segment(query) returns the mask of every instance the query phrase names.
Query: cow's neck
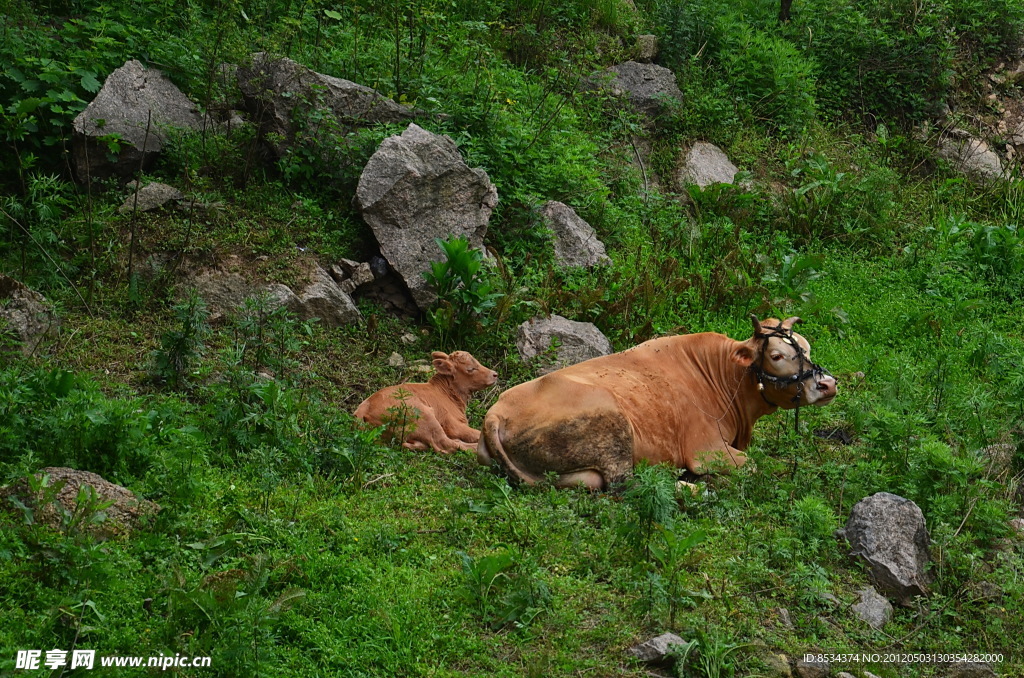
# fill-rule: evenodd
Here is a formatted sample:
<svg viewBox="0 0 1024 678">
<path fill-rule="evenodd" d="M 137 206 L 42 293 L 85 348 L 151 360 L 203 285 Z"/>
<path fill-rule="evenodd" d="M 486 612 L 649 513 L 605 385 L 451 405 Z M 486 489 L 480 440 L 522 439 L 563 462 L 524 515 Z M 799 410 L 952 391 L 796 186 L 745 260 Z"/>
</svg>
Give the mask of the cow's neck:
<svg viewBox="0 0 1024 678">
<path fill-rule="evenodd" d="M 715 374 L 721 375 L 721 379 L 708 379 L 718 391 L 719 406 L 708 411 L 716 417 L 721 416 L 719 427 L 725 443 L 744 451 L 751 441 L 753 426 L 760 417 L 775 411 L 777 407 L 771 405 L 762 398 L 749 369 L 735 362 L 732 357 L 740 342 L 719 334 L 723 341 L 719 345 L 716 341 L 704 344 L 706 353 L 700 356 L 696 364 L 715 365 Z"/>
<path fill-rule="evenodd" d="M 435 388 L 442 392 L 461 407 L 461 411 L 465 411 L 467 405 L 470 397 L 470 392 L 458 386 L 455 379 L 451 375 L 436 374 L 428 380 Z"/>
</svg>

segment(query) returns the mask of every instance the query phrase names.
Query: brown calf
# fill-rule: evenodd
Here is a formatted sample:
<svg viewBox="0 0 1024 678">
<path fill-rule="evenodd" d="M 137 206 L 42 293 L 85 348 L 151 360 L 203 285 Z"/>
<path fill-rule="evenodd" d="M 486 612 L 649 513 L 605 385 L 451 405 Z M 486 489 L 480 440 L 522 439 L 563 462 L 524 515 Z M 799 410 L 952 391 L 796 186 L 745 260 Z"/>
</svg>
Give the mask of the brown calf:
<svg viewBox="0 0 1024 678">
<path fill-rule="evenodd" d="M 362 402 L 356 410 L 354 416 L 374 426 L 390 423 L 402 417 L 402 408 L 407 408 L 415 429 L 405 433 L 404 447 L 414 450 L 424 450 L 430 448 L 443 453 L 451 453 L 458 449 L 475 450 L 481 432 L 468 426 L 466 407 L 471 394 L 496 383 L 497 373 L 483 366 L 468 352 L 456 351 L 449 355 L 442 352 L 432 352 L 432 360 L 436 373 L 427 383 L 406 383 L 381 389 Z"/>
</svg>

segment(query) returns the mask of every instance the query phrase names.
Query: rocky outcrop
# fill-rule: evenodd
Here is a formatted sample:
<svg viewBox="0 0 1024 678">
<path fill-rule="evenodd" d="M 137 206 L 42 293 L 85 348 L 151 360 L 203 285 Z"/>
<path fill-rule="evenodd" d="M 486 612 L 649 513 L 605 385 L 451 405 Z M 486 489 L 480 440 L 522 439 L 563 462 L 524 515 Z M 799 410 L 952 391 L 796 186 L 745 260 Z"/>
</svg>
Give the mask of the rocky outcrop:
<svg viewBox="0 0 1024 678">
<path fill-rule="evenodd" d="M 604 74 L 597 76 L 597 81 L 617 96 L 625 96 L 638 111 L 652 118 L 663 113 L 667 102 L 672 99 L 682 102 L 683 96 L 676 82 L 675 74 L 668 69 L 653 64 L 628 61 L 609 68 Z"/>
<path fill-rule="evenodd" d="M 472 248 L 481 248 L 490 216 L 498 200 L 497 190 L 482 169 L 471 169 L 466 165 L 453 140 L 410 124 L 402 134 L 385 139 L 365 167 L 358 183 L 355 201 L 374 233 L 383 256 L 406 285 L 419 309 L 426 311 L 437 299 L 423 276 L 433 262 L 443 260 L 443 254 L 435 239 L 466 238 Z"/>
<path fill-rule="evenodd" d="M 683 157 L 678 176 L 678 185 L 683 186 L 693 183 L 703 189 L 715 183 L 733 184 L 738 169 L 729 159 L 725 153 L 715 145 L 705 142 L 695 142 Z"/>
<path fill-rule="evenodd" d="M 417 117 L 414 111 L 393 101 L 371 88 L 343 79 L 319 73 L 285 57 L 275 57 L 261 52 L 252 55 L 251 63 L 237 68 L 236 77 L 246 108 L 259 127 L 259 132 L 280 158 L 294 142 L 297 134 L 317 136 L 321 131 L 339 130 L 339 126 L 366 126 L 378 123 L 397 123 Z"/>
<path fill-rule="evenodd" d="M 927 572 L 929 538 L 923 514 L 914 502 L 890 493 L 880 492 L 858 502 L 853 508 L 845 529 L 840 532 L 848 541 L 851 547 L 850 555 L 861 560 L 867 565 L 869 573 L 877 588 L 901 604 L 909 604 L 914 596 L 927 594 L 930 578 Z"/>
<path fill-rule="evenodd" d="M 0 335 L 6 335 L 20 345 L 21 351 L 26 355 L 32 354 L 36 349 L 38 344 L 47 334 L 56 329 L 59 323 L 51 306 L 43 296 L 20 282 L 0 273 Z M 0 350 L 3 350 L 3 341 L 0 337 Z"/>
<path fill-rule="evenodd" d="M 598 239 L 594 230 L 588 223 L 578 216 L 574 210 L 563 203 L 556 201 L 549 201 L 540 208 L 540 214 L 544 223 L 553 233 L 553 244 L 556 262 L 563 267 L 590 267 L 600 263 L 611 263 L 606 253 L 604 244 Z"/>
<path fill-rule="evenodd" d="M 79 510 L 78 497 L 82 486 L 91 486 L 95 491 L 97 500 L 103 504 L 111 503 L 92 516 L 98 520 L 87 520 L 81 528 L 97 537 L 103 539 L 130 534 L 138 525 L 142 517 L 155 514 L 160 508 L 157 504 L 138 497 L 128 489 L 108 481 L 95 473 L 62 467 L 47 467 L 35 476 L 41 479 L 44 474 L 49 477 L 47 487 L 53 488 L 60 487 L 50 502 L 43 504 L 47 490 L 43 488 L 33 495 L 26 479 L 22 479 L 0 490 L 1 505 L 8 510 L 17 505 L 11 498 L 22 504 L 31 514 L 34 521 L 60 531 L 68 527 L 65 516 Z"/>
<path fill-rule="evenodd" d="M 203 120 L 196 106 L 159 70 L 146 68 L 137 60 L 131 60 L 110 74 L 96 97 L 73 121 L 72 153 L 76 177 L 81 181 L 115 176 L 127 177 L 152 163 L 163 147 L 169 128 L 202 129 Z M 117 134 L 119 149 L 113 162 L 108 159 L 109 147 L 101 138 Z"/>
<path fill-rule="evenodd" d="M 305 283 L 297 287 L 298 293 L 288 286 L 278 283 L 250 283 L 241 273 L 220 269 L 206 270 L 193 277 L 189 283 L 205 301 L 210 313 L 210 321 L 215 322 L 233 313 L 250 297 L 267 294 L 271 308 L 284 306 L 302 320 L 318 318 L 323 326 L 335 327 L 358 323 L 362 317 L 352 298 L 328 272 L 319 266 L 313 266 Z"/>
<path fill-rule="evenodd" d="M 520 325 L 516 341 L 518 351 L 524 362 L 537 360 L 539 374 L 545 374 L 569 365 L 612 353 L 613 348 L 609 340 L 591 323 L 571 321 L 561 316 L 553 315 L 548 318 L 536 318 Z M 548 353 L 554 340 L 557 344 L 553 356 Z"/>
</svg>

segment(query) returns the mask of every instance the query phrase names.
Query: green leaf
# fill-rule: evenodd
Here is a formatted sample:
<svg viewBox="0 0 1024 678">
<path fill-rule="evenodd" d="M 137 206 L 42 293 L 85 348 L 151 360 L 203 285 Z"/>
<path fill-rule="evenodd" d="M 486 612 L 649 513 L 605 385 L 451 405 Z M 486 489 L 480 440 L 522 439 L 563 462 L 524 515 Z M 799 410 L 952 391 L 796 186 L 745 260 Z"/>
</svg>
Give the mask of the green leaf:
<svg viewBox="0 0 1024 678">
<path fill-rule="evenodd" d="M 324 14 L 328 17 L 332 19 L 338 20 L 342 20 L 342 16 L 339 12 L 332 10 L 324 10 Z"/>
<path fill-rule="evenodd" d="M 101 84 L 93 73 L 87 73 L 81 77 L 81 86 L 87 91 L 91 93 L 95 93 L 99 91 L 101 87 Z"/>
</svg>

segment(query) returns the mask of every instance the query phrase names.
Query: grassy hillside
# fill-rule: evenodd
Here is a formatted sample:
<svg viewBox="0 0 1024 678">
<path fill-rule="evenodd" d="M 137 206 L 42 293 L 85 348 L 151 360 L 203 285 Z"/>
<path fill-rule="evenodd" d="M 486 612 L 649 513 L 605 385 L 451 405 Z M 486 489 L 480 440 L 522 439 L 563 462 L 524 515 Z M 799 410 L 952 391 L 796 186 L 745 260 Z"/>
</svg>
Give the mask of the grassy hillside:
<svg viewBox="0 0 1024 678">
<path fill-rule="evenodd" d="M 0 356 L 0 485 L 53 465 L 89 469 L 158 503 L 162 510 L 131 537 L 99 542 L 87 528 L 103 511 L 85 501 L 58 532 L 10 502 L 0 512 L 0 674 L 14 673 L 16 649 L 87 648 L 109 655 L 210 655 L 212 667 L 180 671 L 194 676 L 646 676 L 624 650 L 667 629 L 699 642 L 677 676 L 774 675 L 767 655 L 815 652 L 1004 652 L 998 676 L 1024 676 L 1024 542 L 1007 524 L 1023 507 L 1024 339 L 1020 306 L 1024 297 L 1024 187 L 1017 167 L 1007 180 L 974 184 L 938 158 L 926 127 L 948 103 L 954 123 L 979 132 L 996 107 L 978 84 L 982 74 L 1016 59 L 1024 25 L 1021 0 L 919 4 L 797 1 L 788 22 L 779 22 L 777 3 L 581 0 L 570 2 L 391 0 L 354 4 L 284 0 L 8 2 L 0 37 L 0 270 L 44 293 L 58 308 L 63 324 L 34 354 Z M 147 178 L 167 182 L 214 208 L 131 216 L 116 212 L 130 190 L 113 181 L 85 187 L 70 180 L 70 124 L 113 70 L 132 57 L 165 71 L 192 99 L 218 114 L 232 102 L 216 68 L 260 50 L 283 55 L 436 115 L 419 124 L 453 138 L 470 166 L 484 168 L 500 193 L 486 241 L 497 262 L 478 281 L 492 286 L 494 304 L 452 327 L 439 316 L 402 319 L 363 301 L 364 324 L 337 330 L 299 322 L 257 300 L 209 329 L 205 309 L 172 277 L 129 275 L 128 242 L 136 235 L 135 264 L 167 251 L 200 262 L 236 255 L 255 276 L 290 284 L 310 261 L 365 260 L 376 246 L 352 201 L 359 173 L 380 142 L 402 127 L 335 130 L 268 163 L 254 133 L 176 137 Z M 512 343 L 518 324 L 542 312 L 596 323 L 619 350 L 663 333 L 712 331 L 746 339 L 750 314 L 801 317 L 816 360 L 839 378 L 839 398 L 825 409 L 769 416 L 757 425 L 747 468 L 702 478 L 698 496 L 674 496 L 675 471 L 645 467 L 623 488 L 603 494 L 510 486 L 467 455 L 414 454 L 355 427 L 347 413 L 375 389 L 420 375 L 387 362 L 396 350 L 410 363 L 438 349 L 468 348 L 502 380 L 469 405 L 475 425 L 502 388 L 533 378 Z M 923 509 L 932 538 L 933 590 L 874 632 L 848 610 L 868 576 L 832 535 L 857 501 L 880 490 L 908 497 Z M 658 63 L 673 69 L 685 98 L 651 123 L 617 98 L 578 86 L 594 71 L 636 56 L 638 34 L 658 35 Z M 590 271 L 557 269 L 536 210 L 547 199 L 567 202 L 596 229 L 614 263 Z M 744 171 L 737 185 L 696 189 L 675 180 L 680 150 L 697 140 L 714 141 Z M 936 665 L 850 662 L 832 668 L 889 677 L 946 675 Z M 978 451 L 997 442 L 1013 446 L 1005 466 Z M 1001 101 L 1021 101 L 1020 84 L 1008 79 L 996 91 Z M 814 434 L 832 428 L 851 434 L 848 446 Z"/>
</svg>

